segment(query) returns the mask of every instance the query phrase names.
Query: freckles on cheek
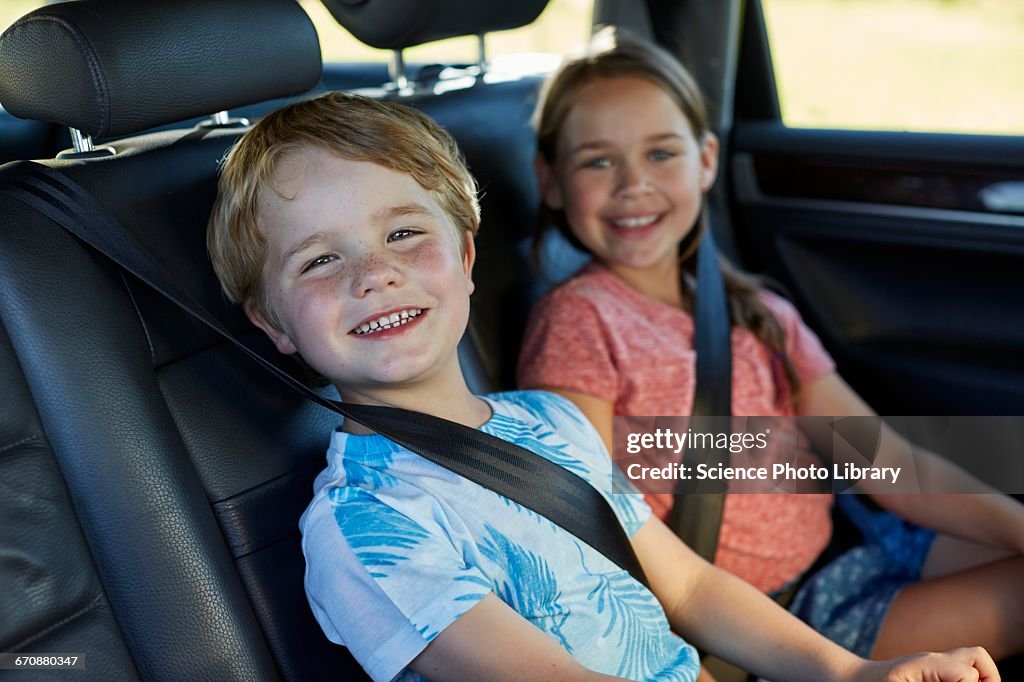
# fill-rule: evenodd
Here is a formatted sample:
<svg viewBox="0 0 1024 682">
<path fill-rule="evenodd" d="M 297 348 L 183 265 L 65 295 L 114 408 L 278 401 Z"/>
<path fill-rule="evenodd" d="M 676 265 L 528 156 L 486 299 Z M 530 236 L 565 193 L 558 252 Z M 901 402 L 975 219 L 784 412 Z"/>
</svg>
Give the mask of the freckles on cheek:
<svg viewBox="0 0 1024 682">
<path fill-rule="evenodd" d="M 402 255 L 403 259 L 407 265 L 417 269 L 422 268 L 434 271 L 443 266 L 448 255 L 447 249 L 441 244 L 433 241 Z M 459 255 L 456 251 L 452 256 Z"/>
</svg>

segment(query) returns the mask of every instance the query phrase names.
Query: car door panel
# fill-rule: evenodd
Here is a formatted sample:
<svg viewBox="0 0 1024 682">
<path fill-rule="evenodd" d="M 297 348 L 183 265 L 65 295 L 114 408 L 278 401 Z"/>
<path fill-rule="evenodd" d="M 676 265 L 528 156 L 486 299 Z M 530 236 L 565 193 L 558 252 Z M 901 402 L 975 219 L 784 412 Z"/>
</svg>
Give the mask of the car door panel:
<svg viewBox="0 0 1024 682">
<path fill-rule="evenodd" d="M 788 129 L 776 121 L 737 122 L 732 145 L 731 176 L 735 207 L 732 222 L 745 264 L 783 282 L 836 359 L 841 372 L 879 412 L 891 414 L 1024 414 L 1024 301 L 1018 293 L 1024 288 L 1024 208 L 1012 205 L 1024 176 L 1024 139 L 1007 137 Z"/>
</svg>

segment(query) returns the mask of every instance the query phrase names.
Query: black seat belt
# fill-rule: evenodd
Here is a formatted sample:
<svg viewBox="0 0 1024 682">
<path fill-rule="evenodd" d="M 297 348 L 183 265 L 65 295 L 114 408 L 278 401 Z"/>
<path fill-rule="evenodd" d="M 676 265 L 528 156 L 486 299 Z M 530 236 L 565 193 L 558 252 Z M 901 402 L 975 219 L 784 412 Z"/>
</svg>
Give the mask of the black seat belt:
<svg viewBox="0 0 1024 682">
<path fill-rule="evenodd" d="M 10 165 L 8 173 L 0 174 L 0 191 L 34 208 L 169 299 L 186 312 L 228 340 L 293 389 L 313 401 L 359 423 L 431 461 L 544 516 L 601 553 L 646 586 L 646 578 L 626 534 L 608 501 L 588 482 L 559 465 L 524 448 L 485 433 L 439 417 L 404 409 L 343 403 L 323 397 L 238 340 L 204 308 L 176 286 L 164 268 L 111 213 L 78 184 L 59 171 L 28 161 Z"/>
<path fill-rule="evenodd" d="M 698 246 L 697 257 L 697 281 L 694 305 L 696 366 L 696 382 L 692 415 L 700 419 L 700 430 L 715 433 L 730 433 L 732 373 L 730 332 L 731 328 L 725 289 L 711 227 L 705 209 L 703 235 Z M 714 562 L 725 499 L 725 481 L 691 479 L 678 481 L 675 490 L 675 501 L 669 517 L 669 526 L 692 549 L 709 562 Z M 684 456 L 684 464 L 693 472 L 699 463 L 710 466 L 729 465 L 728 449 L 688 447 Z"/>
</svg>

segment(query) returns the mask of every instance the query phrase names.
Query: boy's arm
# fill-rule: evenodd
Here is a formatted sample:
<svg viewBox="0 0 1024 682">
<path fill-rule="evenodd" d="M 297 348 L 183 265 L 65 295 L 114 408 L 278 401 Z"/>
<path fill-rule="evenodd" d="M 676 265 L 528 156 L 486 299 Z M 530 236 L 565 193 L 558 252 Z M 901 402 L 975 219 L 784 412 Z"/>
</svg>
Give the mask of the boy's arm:
<svg viewBox="0 0 1024 682">
<path fill-rule="evenodd" d="M 874 466 L 902 466 L 901 478 L 917 484 L 924 493 L 900 494 L 884 494 L 894 488 L 889 484 L 869 481 L 860 485 L 881 506 L 916 524 L 971 541 L 1009 549 L 1024 555 L 1024 505 L 996 491 L 945 459 L 910 443 L 883 422 Z M 821 377 L 802 388 L 798 409 L 802 416 L 878 416 L 835 372 Z M 929 491 L 948 491 L 953 494 L 927 494 Z"/>
<path fill-rule="evenodd" d="M 708 564 L 691 551 L 657 518 L 652 517 L 633 537 L 632 543 L 650 582 L 652 590 L 662 604 L 674 629 L 692 643 L 761 676 L 792 681 L 859 680 L 913 681 L 998 680 L 998 674 L 990 657 L 980 648 L 963 649 L 941 655 L 931 654 L 908 657 L 894 661 L 870 662 L 860 658 L 824 638 L 747 583 Z"/>
<path fill-rule="evenodd" d="M 530 682 L 549 679 L 576 682 L 622 679 L 590 671 L 582 666 L 552 638 L 536 627 L 491 593 L 436 636 L 422 653 L 410 663 L 409 668 L 432 681 L 459 680 L 493 680 Z"/>
</svg>

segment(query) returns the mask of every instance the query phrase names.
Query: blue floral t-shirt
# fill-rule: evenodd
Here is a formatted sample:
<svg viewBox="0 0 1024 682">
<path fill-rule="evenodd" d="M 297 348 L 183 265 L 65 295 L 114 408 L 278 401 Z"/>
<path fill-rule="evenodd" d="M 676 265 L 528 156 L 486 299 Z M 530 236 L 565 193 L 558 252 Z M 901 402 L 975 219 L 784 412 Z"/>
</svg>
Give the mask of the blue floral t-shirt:
<svg viewBox="0 0 1024 682">
<path fill-rule="evenodd" d="M 314 614 L 330 640 L 347 647 L 374 680 L 422 679 L 406 667 L 439 633 L 491 592 L 559 643 L 588 669 L 636 680 L 694 681 L 699 671 L 696 650 L 672 633 L 663 610 L 653 594 L 610 560 L 552 522 L 377 435 L 358 436 L 335 431 L 328 453 L 328 467 L 315 479 L 313 499 L 300 521 L 306 562 L 305 589 Z M 629 536 L 635 533 L 651 514 L 640 495 L 612 494 L 613 467 L 598 434 L 574 404 L 551 393 L 527 391 L 485 395 L 494 414 L 480 430 L 527 448 L 585 478 L 608 499 Z"/>
</svg>

